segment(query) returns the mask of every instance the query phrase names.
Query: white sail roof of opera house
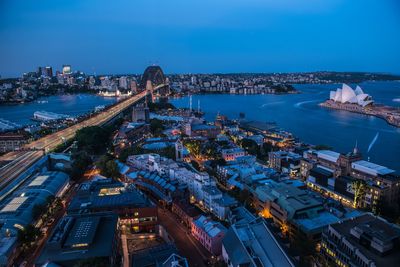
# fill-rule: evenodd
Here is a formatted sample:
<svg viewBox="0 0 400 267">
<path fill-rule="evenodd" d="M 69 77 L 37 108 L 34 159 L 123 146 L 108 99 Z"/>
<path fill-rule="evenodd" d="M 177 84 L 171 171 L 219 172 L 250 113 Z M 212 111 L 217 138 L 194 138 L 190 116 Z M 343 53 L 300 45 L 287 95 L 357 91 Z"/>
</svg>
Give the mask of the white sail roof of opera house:
<svg viewBox="0 0 400 267">
<path fill-rule="evenodd" d="M 356 89 L 354 90 L 349 86 L 347 84 L 343 84 L 341 89 L 340 87 L 335 91 L 331 91 L 330 94 L 330 100 L 341 103 L 348 103 L 357 104 L 364 107 L 372 103 L 373 103 L 372 97 L 369 95 L 364 93 L 360 86 L 356 86 Z"/>
</svg>

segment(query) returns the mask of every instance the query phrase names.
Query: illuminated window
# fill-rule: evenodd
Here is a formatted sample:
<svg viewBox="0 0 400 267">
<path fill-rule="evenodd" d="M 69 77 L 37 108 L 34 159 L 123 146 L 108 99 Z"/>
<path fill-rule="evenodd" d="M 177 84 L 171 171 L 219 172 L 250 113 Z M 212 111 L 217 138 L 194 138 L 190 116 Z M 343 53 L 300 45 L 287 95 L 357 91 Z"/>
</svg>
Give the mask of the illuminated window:
<svg viewBox="0 0 400 267">
<path fill-rule="evenodd" d="M 74 244 L 71 246 L 75 248 L 78 247 L 85 247 L 89 245 L 86 243 L 79 243 L 78 244 Z"/>
</svg>

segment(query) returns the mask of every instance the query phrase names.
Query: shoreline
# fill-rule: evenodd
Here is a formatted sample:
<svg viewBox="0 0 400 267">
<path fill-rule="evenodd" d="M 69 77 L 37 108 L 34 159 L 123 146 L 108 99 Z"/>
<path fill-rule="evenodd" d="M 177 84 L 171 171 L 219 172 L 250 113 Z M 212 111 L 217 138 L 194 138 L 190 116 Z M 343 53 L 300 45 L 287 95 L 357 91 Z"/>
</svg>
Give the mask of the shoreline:
<svg viewBox="0 0 400 267">
<path fill-rule="evenodd" d="M 395 127 L 400 128 L 400 109 L 394 110 L 397 108 L 383 105 L 374 105 L 368 108 L 359 106 L 354 104 L 343 104 L 334 102 L 330 100 L 324 101 L 326 102 L 319 103 L 319 106 L 330 109 L 347 111 L 349 112 L 361 114 L 363 115 L 376 117 L 386 121 L 386 123 Z"/>
</svg>

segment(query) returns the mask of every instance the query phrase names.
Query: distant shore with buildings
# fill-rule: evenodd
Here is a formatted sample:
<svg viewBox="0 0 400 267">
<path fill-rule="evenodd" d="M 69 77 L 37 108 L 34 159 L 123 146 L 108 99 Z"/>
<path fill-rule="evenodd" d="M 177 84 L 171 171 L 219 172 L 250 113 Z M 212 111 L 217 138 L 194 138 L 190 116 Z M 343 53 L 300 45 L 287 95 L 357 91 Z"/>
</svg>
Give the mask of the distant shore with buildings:
<svg viewBox="0 0 400 267">
<path fill-rule="evenodd" d="M 216 93 L 243 94 L 285 94 L 300 93 L 293 85 L 298 84 L 316 84 L 351 83 L 359 83 L 365 81 L 389 81 L 400 80 L 400 76 L 388 74 L 355 72 L 339 72 L 322 71 L 318 72 L 296 73 L 253 73 L 209 74 L 173 74 L 165 75 L 166 79 L 175 94 Z M 70 65 L 63 65 L 61 71 L 53 72 L 52 66 L 40 67 L 35 71 L 25 73 L 19 78 L 0 79 L 0 104 L 11 103 L 20 103 L 31 102 L 42 96 L 56 95 L 58 94 L 91 93 L 109 97 L 127 96 L 137 93 L 138 87 L 145 87 L 142 81 L 147 79 L 141 75 L 135 74 L 113 75 L 92 75 L 79 71 L 74 71 Z"/>
</svg>

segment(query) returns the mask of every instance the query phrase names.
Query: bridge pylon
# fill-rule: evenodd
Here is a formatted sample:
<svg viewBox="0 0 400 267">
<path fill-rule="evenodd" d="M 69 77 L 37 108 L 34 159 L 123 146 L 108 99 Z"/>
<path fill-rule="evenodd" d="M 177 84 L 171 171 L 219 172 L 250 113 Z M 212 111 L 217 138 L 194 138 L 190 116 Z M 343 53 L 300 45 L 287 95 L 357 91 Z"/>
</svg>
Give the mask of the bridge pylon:
<svg viewBox="0 0 400 267">
<path fill-rule="evenodd" d="M 152 83 L 151 80 L 148 80 L 146 83 L 147 100 L 145 101 L 151 101 L 151 103 L 154 103 L 155 98 L 154 95 L 154 88 Z"/>
</svg>

